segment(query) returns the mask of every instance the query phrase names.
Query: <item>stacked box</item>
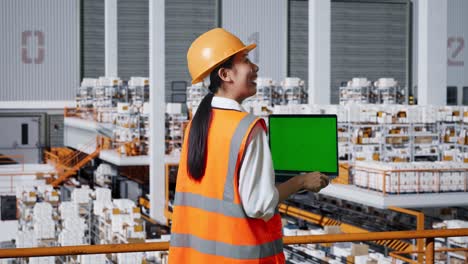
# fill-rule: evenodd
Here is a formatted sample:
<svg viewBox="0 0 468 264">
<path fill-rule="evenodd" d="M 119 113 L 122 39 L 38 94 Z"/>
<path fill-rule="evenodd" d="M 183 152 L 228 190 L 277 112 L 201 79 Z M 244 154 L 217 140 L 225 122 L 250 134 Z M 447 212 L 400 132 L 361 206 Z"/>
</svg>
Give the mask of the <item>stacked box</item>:
<svg viewBox="0 0 468 264">
<path fill-rule="evenodd" d="M 99 254 L 97 255 L 80 255 L 78 258 L 80 262 L 80 264 L 89 264 L 102 263 L 106 263 L 107 258 L 106 257 L 104 254 Z"/>
<path fill-rule="evenodd" d="M 29 258 L 29 264 L 55 264 L 55 257 L 35 257 L 33 258 Z"/>
<path fill-rule="evenodd" d="M 89 203 L 89 202 L 91 199 L 90 195 L 92 192 L 92 191 L 88 186 L 84 185 L 83 184 L 82 188 L 74 188 L 71 194 L 71 201 L 81 204 L 84 203 Z"/>
<path fill-rule="evenodd" d="M 358 187 L 374 189 L 374 190 L 383 191 L 383 173 L 386 172 L 385 177 L 386 184 L 384 189 L 388 193 L 405 193 L 434 192 L 465 191 L 465 184 L 468 179 L 464 170 L 468 168 L 467 163 L 457 162 L 425 162 L 391 163 L 360 161 L 356 163 L 356 171 L 353 183 Z"/>
</svg>

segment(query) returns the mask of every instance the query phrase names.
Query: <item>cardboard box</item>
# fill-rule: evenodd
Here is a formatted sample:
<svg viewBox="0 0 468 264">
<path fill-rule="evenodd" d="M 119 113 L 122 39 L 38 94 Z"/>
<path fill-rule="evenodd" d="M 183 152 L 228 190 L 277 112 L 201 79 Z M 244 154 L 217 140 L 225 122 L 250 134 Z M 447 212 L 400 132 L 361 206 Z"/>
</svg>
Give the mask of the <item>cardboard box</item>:
<svg viewBox="0 0 468 264">
<path fill-rule="evenodd" d="M 353 256 L 357 256 L 368 255 L 369 253 L 369 246 L 365 244 L 353 244 L 351 250 L 351 255 Z"/>
<path fill-rule="evenodd" d="M 342 232 L 340 226 L 324 226 L 325 235 L 326 234 L 341 234 Z"/>
<path fill-rule="evenodd" d="M 432 143 L 432 136 L 417 136 L 419 137 L 415 137 L 415 144 L 425 144 Z"/>
</svg>

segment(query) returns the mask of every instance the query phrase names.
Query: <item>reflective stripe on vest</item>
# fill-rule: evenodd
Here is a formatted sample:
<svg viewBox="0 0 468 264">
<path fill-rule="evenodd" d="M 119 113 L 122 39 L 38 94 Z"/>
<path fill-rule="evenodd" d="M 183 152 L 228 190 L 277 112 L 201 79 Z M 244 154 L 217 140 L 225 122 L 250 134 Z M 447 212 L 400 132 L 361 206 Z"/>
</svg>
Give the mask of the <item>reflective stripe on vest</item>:
<svg viewBox="0 0 468 264">
<path fill-rule="evenodd" d="M 232 245 L 225 243 L 209 240 L 202 239 L 192 235 L 186 234 L 171 234 L 171 246 L 182 247 L 189 247 L 205 254 L 216 255 L 236 259 L 255 259 L 264 258 L 276 255 L 283 251 L 283 243 L 281 238 L 271 242 L 253 246 L 244 246 Z"/>
<path fill-rule="evenodd" d="M 257 121 L 257 117 L 248 113 L 241 121 L 235 131 L 232 139 L 230 145 L 228 169 L 224 191 L 223 200 L 233 202 L 234 200 L 234 188 L 233 184 L 235 171 L 237 162 L 238 152 L 241 146 L 243 139 L 252 123 Z"/>
<path fill-rule="evenodd" d="M 245 218 L 246 216 L 243 207 L 239 204 L 234 204 L 234 203 L 202 196 L 201 195 L 185 192 L 177 192 L 175 196 L 174 206 L 188 206 L 198 208 L 209 212 L 218 213 L 228 216 L 240 218 Z"/>
</svg>

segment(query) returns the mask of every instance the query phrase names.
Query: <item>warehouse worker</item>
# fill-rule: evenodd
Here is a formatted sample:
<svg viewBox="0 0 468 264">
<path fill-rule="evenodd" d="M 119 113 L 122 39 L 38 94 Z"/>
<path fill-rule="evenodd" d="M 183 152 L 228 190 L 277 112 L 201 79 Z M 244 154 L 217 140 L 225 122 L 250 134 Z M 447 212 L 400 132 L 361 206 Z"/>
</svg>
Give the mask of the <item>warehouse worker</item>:
<svg viewBox="0 0 468 264">
<path fill-rule="evenodd" d="M 174 205 L 169 256 L 169 264 L 202 263 L 286 263 L 283 253 L 281 216 L 277 212 L 277 205 L 291 195 L 302 189 L 318 191 L 328 185 L 328 177 L 320 173 L 310 173 L 297 176 L 275 187 L 273 166 L 266 133 L 266 126 L 263 120 L 247 113 L 241 106 L 242 101 L 256 93 L 256 82 L 258 67 L 248 59 L 247 53 L 256 47 L 256 43 L 246 46 L 235 36 L 223 29 L 215 28 L 201 35 L 191 45 L 187 54 L 188 66 L 193 84 L 203 81 L 204 77 L 210 76 L 209 94 L 203 99 L 193 119 L 186 130 L 178 172 Z"/>
</svg>

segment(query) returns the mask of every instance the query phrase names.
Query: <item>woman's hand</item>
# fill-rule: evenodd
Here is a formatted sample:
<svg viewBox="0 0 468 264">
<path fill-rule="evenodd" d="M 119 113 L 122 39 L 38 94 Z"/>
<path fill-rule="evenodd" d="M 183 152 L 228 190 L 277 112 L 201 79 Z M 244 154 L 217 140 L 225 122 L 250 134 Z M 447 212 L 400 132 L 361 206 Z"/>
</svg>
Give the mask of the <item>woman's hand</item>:
<svg viewBox="0 0 468 264">
<path fill-rule="evenodd" d="M 329 184 L 329 180 L 328 176 L 319 172 L 312 172 L 310 173 L 303 174 L 298 176 L 301 177 L 303 188 L 310 191 L 314 192 L 318 192 Z"/>
<path fill-rule="evenodd" d="M 308 173 L 295 176 L 291 178 L 287 181 L 277 185 L 277 189 L 279 194 L 279 203 L 280 203 L 287 199 L 291 195 L 301 190 L 306 190 L 316 192 L 318 192 L 329 184 L 329 180 L 328 176 L 318 172 L 311 172 L 313 173 Z"/>
</svg>

